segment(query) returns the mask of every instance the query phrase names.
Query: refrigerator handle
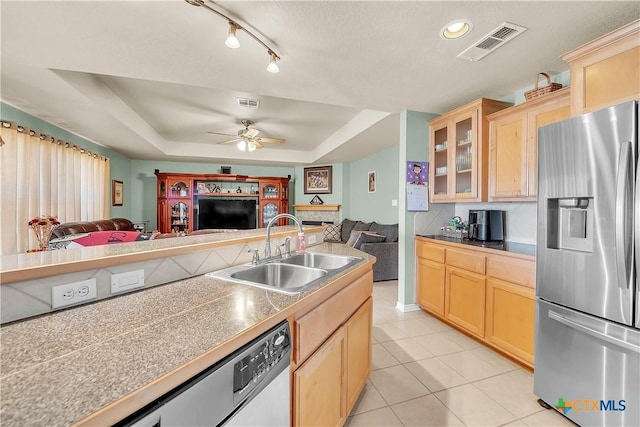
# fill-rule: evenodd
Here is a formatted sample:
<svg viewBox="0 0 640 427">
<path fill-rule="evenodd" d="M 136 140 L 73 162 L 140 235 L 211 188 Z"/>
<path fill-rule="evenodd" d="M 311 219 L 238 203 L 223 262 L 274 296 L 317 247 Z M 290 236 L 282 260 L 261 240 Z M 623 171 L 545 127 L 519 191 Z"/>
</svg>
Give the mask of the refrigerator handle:
<svg viewBox="0 0 640 427">
<path fill-rule="evenodd" d="M 631 277 L 631 268 L 628 268 L 630 254 L 627 250 L 627 245 L 625 240 L 630 238 L 625 231 L 628 219 L 626 209 L 626 201 L 627 187 L 630 183 L 630 177 L 632 182 L 633 177 L 630 173 L 631 148 L 631 141 L 621 143 L 617 177 L 616 192 L 616 261 L 618 277 L 623 279 L 618 281 L 620 289 L 629 289 Z"/>
<path fill-rule="evenodd" d="M 579 323 L 549 309 L 548 314 L 549 318 L 581 332 L 582 332 L 595 338 L 636 353 L 640 353 L 640 347 L 607 334 Z"/>
</svg>

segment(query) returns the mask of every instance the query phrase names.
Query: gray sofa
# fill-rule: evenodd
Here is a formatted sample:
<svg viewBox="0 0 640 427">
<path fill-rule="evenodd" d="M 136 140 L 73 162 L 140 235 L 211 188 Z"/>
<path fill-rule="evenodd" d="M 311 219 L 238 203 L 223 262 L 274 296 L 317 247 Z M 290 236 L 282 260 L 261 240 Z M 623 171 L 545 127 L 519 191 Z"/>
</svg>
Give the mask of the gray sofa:
<svg viewBox="0 0 640 427">
<path fill-rule="evenodd" d="M 373 266 L 373 281 L 398 280 L 398 224 L 385 225 L 374 222 L 368 223 L 348 219 L 344 219 L 340 224 L 327 226 L 324 238 L 325 242 L 338 242 L 351 245 L 353 247 L 376 257 L 376 262 Z M 380 236 L 385 237 L 382 240 Z M 363 231 L 365 235 L 362 236 Z"/>
</svg>

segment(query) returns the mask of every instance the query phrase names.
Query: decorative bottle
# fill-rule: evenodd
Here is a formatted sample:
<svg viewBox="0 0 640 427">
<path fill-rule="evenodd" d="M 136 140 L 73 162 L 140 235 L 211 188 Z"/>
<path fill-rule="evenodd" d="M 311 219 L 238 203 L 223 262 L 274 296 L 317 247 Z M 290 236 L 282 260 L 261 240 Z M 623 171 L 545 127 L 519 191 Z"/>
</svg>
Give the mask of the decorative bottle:
<svg viewBox="0 0 640 427">
<path fill-rule="evenodd" d="M 306 249 L 306 244 L 305 237 L 303 232 L 299 232 L 298 235 L 297 245 L 296 252 L 299 253 L 304 253 Z"/>
</svg>

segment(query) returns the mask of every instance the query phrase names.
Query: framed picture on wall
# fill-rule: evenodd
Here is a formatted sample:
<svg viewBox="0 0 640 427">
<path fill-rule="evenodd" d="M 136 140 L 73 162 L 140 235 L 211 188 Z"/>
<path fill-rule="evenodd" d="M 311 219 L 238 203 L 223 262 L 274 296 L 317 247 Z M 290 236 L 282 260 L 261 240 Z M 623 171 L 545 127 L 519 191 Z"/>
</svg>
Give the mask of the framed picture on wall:
<svg viewBox="0 0 640 427">
<path fill-rule="evenodd" d="M 322 167 L 316 167 L 304 168 L 304 194 L 332 194 L 332 166 L 324 166 Z"/>
<path fill-rule="evenodd" d="M 124 201 L 124 191 L 123 182 L 116 180 L 112 180 L 112 206 L 122 206 Z"/>
<path fill-rule="evenodd" d="M 368 174 L 368 193 L 375 193 L 376 191 L 376 172 L 374 171 L 369 171 Z"/>
</svg>

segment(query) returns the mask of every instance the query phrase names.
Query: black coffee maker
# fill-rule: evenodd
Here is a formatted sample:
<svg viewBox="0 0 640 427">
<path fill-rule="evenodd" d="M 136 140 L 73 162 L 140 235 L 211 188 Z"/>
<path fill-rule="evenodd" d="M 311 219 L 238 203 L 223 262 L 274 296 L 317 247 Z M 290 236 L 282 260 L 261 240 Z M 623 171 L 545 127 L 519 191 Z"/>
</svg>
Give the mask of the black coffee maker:
<svg viewBox="0 0 640 427">
<path fill-rule="evenodd" d="M 470 240 L 489 241 L 504 241 L 504 235 L 505 211 L 499 210 L 469 210 L 468 237 Z"/>
</svg>

